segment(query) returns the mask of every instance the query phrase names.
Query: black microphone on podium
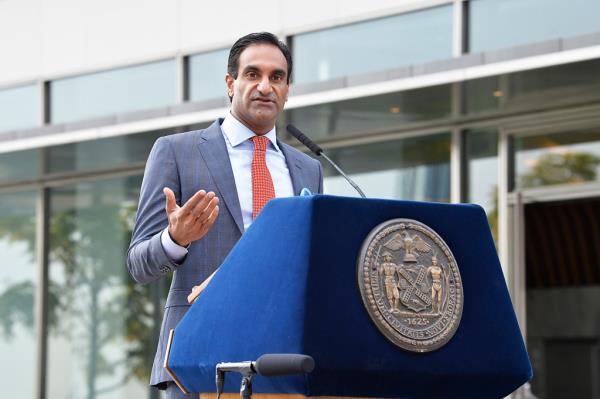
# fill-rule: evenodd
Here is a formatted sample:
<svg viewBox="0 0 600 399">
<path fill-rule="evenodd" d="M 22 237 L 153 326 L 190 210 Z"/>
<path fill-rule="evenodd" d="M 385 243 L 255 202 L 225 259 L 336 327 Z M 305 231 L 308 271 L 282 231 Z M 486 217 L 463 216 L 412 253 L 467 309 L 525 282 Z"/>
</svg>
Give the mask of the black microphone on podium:
<svg viewBox="0 0 600 399">
<path fill-rule="evenodd" d="M 295 137 L 299 141 L 312 151 L 316 156 L 321 156 L 327 160 L 348 182 L 360 195 L 362 198 L 366 198 L 364 193 L 353 180 L 344 173 L 335 162 L 334 162 L 324 153 L 322 148 L 308 137 L 304 134 L 292 124 L 287 124 L 287 131 Z"/>
<path fill-rule="evenodd" d="M 217 398 L 219 398 L 224 388 L 225 376 L 225 372 L 236 372 L 242 374 L 242 381 L 240 391 L 241 398 L 246 399 L 250 398 L 252 394 L 252 387 L 251 380 L 254 374 L 268 377 L 310 373 L 314 369 L 315 363 L 313 358 L 309 356 L 300 354 L 264 354 L 255 361 L 249 361 L 226 363 L 218 363 L 216 366 L 216 378 Z"/>
</svg>

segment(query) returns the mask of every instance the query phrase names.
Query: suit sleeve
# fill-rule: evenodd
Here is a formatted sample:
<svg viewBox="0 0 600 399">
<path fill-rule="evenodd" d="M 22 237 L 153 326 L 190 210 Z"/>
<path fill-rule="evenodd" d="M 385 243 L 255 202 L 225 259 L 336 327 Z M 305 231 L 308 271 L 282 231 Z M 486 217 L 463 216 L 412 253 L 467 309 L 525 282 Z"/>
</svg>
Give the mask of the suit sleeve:
<svg viewBox="0 0 600 399">
<path fill-rule="evenodd" d="M 139 204 L 131 241 L 127 254 L 127 265 L 129 272 L 135 281 L 139 283 L 148 283 L 158 279 L 176 268 L 178 264 L 169 259 L 161 243 L 161 234 L 168 224 L 165 208 L 165 197 L 163 193 L 163 187 L 170 187 L 175 194 L 177 203 L 180 203 L 181 195 L 179 175 L 174 154 L 168 137 L 162 137 L 156 141 L 151 151 L 147 162 L 141 187 Z"/>
</svg>

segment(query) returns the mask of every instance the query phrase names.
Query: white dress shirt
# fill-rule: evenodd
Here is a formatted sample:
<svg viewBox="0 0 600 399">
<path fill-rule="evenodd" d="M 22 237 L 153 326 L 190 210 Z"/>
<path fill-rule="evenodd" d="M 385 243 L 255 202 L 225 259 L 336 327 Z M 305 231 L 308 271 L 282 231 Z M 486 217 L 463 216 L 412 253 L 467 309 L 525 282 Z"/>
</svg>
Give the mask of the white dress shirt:
<svg viewBox="0 0 600 399">
<path fill-rule="evenodd" d="M 232 115 L 229 112 L 220 126 L 225 140 L 234 178 L 242 214 L 244 229 L 248 228 L 252 222 L 252 183 L 251 168 L 254 146 L 250 139 L 256 134 Z M 264 136 L 270 140 L 266 153 L 266 162 L 273 181 L 276 197 L 289 197 L 294 195 L 292 183 L 284 155 L 277 144 L 275 127 Z M 183 259 L 187 253 L 187 248 L 180 246 L 173 242 L 166 227 L 162 234 L 161 243 L 168 256 L 175 261 Z"/>
</svg>

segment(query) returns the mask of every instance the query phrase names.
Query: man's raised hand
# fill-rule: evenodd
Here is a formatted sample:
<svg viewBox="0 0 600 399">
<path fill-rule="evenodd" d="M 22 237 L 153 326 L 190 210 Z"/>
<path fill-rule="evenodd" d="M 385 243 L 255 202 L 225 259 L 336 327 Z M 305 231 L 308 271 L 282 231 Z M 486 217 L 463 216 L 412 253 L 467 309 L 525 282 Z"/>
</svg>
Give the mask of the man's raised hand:
<svg viewBox="0 0 600 399">
<path fill-rule="evenodd" d="M 174 242 L 179 245 L 186 247 L 192 242 L 201 239 L 209 230 L 218 216 L 219 210 L 218 204 L 219 200 L 213 192 L 198 191 L 181 207 L 177 205 L 174 193 L 170 188 L 165 187 L 163 190 L 166 200 L 165 208 L 169 223 L 169 233 Z"/>
</svg>

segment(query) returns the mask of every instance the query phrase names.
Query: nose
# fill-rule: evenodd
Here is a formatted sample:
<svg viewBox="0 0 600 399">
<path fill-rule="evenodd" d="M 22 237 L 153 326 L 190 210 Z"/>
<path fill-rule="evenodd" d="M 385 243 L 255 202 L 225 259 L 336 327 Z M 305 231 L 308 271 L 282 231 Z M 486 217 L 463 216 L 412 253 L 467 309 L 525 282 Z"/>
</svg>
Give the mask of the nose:
<svg viewBox="0 0 600 399">
<path fill-rule="evenodd" d="M 264 76 L 259 83 L 257 87 L 257 90 L 263 95 L 267 95 L 272 91 L 272 87 L 268 76 Z"/>
</svg>

